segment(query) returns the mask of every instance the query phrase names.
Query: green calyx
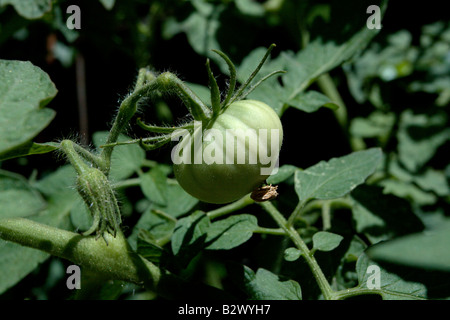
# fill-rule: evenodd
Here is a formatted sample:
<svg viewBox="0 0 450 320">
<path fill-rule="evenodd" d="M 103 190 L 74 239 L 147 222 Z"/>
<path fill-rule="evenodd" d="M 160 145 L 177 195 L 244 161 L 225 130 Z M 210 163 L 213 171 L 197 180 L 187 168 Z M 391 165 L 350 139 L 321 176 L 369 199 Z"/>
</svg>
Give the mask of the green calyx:
<svg viewBox="0 0 450 320">
<path fill-rule="evenodd" d="M 116 234 L 120 227 L 121 219 L 120 210 L 115 195 L 107 178 L 102 171 L 95 168 L 91 168 L 78 176 L 77 179 L 76 186 L 77 190 L 82 197 L 93 217 L 93 224 L 90 229 L 83 233 L 83 235 L 89 235 L 96 232 L 97 238 L 103 235 L 107 231 L 115 237 Z"/>
<path fill-rule="evenodd" d="M 269 56 L 276 44 L 272 44 L 268 49 L 256 68 L 245 82 L 238 88 L 236 88 L 236 81 L 237 75 L 235 66 L 226 54 L 217 50 L 211 50 L 222 58 L 226 63 L 228 67 L 230 75 L 229 85 L 223 100 L 221 100 L 221 93 L 210 66 L 209 58 L 206 63 L 211 97 L 211 107 L 207 106 L 179 78 L 170 72 L 165 72 L 156 77 L 152 77 L 146 82 L 141 80 L 141 86 L 132 94 L 134 95 L 138 92 L 143 92 L 156 91 L 165 93 L 174 94 L 180 98 L 192 116 L 194 120 L 203 122 L 205 128 L 220 114 L 222 110 L 234 102 L 245 99 L 248 95 L 264 81 L 275 74 L 284 73 L 284 71 L 279 70 L 272 72 L 264 77 L 255 84 L 250 86 L 256 76 Z M 123 142 L 108 142 L 101 147 L 108 149 L 118 145 L 138 143 L 144 150 L 151 150 L 156 149 L 171 141 L 171 134 L 175 131 L 181 129 L 193 130 L 193 122 L 174 127 L 163 127 L 145 124 L 139 117 L 136 122 L 140 127 L 150 132 L 160 134 L 157 136 L 144 138 Z"/>
<path fill-rule="evenodd" d="M 60 143 L 60 147 L 67 157 L 77 173 L 76 187 L 78 192 L 84 201 L 93 218 L 93 225 L 82 235 L 90 235 L 96 232 L 97 238 L 101 236 L 106 240 L 104 236 L 105 232 L 112 234 L 114 238 L 120 227 L 121 221 L 120 210 L 113 190 L 105 172 L 109 172 L 109 167 L 106 167 L 101 158 L 92 154 L 87 150 L 80 146 L 70 140 L 65 140 Z"/>
</svg>

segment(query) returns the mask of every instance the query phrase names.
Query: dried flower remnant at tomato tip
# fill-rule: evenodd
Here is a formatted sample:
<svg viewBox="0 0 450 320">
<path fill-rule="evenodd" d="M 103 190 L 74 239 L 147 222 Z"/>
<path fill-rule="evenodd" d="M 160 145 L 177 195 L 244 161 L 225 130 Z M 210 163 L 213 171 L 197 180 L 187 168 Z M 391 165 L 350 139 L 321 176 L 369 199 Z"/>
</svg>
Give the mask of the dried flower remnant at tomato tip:
<svg viewBox="0 0 450 320">
<path fill-rule="evenodd" d="M 275 199 L 278 195 L 277 188 L 278 190 L 278 185 L 274 186 L 273 187 L 271 183 L 270 185 L 267 185 L 256 188 L 251 194 L 250 198 L 257 202 L 261 202 L 268 201 Z"/>
</svg>

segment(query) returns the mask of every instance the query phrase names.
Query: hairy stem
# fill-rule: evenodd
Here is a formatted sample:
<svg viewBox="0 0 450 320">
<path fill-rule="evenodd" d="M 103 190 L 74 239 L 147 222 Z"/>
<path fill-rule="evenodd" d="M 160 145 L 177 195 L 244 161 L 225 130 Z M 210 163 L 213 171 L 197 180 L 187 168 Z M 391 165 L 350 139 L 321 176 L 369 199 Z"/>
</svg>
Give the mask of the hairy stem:
<svg viewBox="0 0 450 320">
<path fill-rule="evenodd" d="M 28 219 L 18 218 L 8 219 L 0 220 L 0 237 L 4 240 L 15 242 L 25 246 L 41 250 L 58 257 L 66 259 L 80 266 L 82 266 L 109 278 L 144 284 L 154 287 L 158 284 L 161 274 L 160 270 L 154 265 L 141 257 L 132 251 L 120 230 L 115 237 L 107 233 L 104 234 L 108 244 L 104 241 L 98 241 L 92 236 L 87 237 L 76 233 L 60 229 L 39 223 Z"/>
<path fill-rule="evenodd" d="M 87 237 L 82 235 L 36 222 L 28 219 L 18 218 L 0 219 L 0 239 L 17 243 L 21 245 L 40 250 L 61 258 L 66 259 L 82 267 L 104 279 L 121 280 L 143 285 L 148 289 L 156 291 L 161 297 L 172 299 L 182 299 L 189 295 L 193 299 L 231 299 L 229 295 L 218 289 L 200 283 L 192 283 L 162 270 L 133 251 L 120 231 L 115 238 L 109 234 L 105 234 L 108 244 L 103 241 L 98 241 L 92 236 Z"/>
<path fill-rule="evenodd" d="M 286 234 L 301 252 L 302 256 L 304 257 L 312 272 L 314 277 L 316 280 L 325 299 L 329 300 L 333 299 L 333 291 L 329 283 L 318 264 L 313 255 L 307 246 L 293 226 L 288 226 L 287 220 L 284 217 L 273 205 L 271 202 L 263 202 L 259 203 L 272 217 L 279 226 L 283 229 Z"/>
</svg>

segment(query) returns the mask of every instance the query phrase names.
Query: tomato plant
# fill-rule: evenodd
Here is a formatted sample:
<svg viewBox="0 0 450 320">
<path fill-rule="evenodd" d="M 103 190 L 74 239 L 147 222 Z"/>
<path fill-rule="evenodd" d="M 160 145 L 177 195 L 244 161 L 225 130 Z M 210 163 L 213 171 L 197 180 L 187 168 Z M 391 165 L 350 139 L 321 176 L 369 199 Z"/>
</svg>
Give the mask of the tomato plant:
<svg viewBox="0 0 450 320">
<path fill-rule="evenodd" d="M 282 125 L 276 113 L 268 106 L 260 101 L 252 100 L 243 100 L 232 103 L 207 125 L 208 130 L 215 132 L 213 141 L 205 141 L 206 136 L 202 139 L 203 143 L 201 151 L 202 155 L 210 148 L 215 154 L 224 156 L 216 161 L 202 159 L 201 163 L 196 164 L 193 157 L 188 163 L 174 164 L 174 173 L 177 180 L 188 193 L 203 201 L 213 203 L 228 203 L 239 199 L 262 185 L 272 172 L 265 173 L 259 151 L 266 155 L 268 151 L 275 149 L 269 153 L 273 162 L 277 162 L 282 140 Z M 204 133 L 199 129 L 188 142 L 188 150 L 194 150 L 195 134 Z M 263 143 L 258 144 L 260 130 L 264 130 L 265 138 Z M 271 142 L 272 129 L 275 133 L 276 142 Z M 238 139 L 236 143 L 228 143 L 229 139 Z M 231 130 L 235 130 L 234 134 L 225 135 Z M 186 148 L 181 143 L 180 148 Z M 239 162 L 240 154 L 243 160 Z M 230 149 L 227 143 L 231 145 Z"/>
<path fill-rule="evenodd" d="M 328 3 L 305 1 L 105 1 L 80 2 L 78 8 L 82 18 L 80 29 L 74 28 L 76 16 L 67 11 L 69 1 L 28 1 L 29 7 L 13 0 L 0 4 L 0 266 L 0 298 L 5 299 L 239 299 L 243 300 L 446 299 L 450 296 L 449 209 L 448 119 L 450 26 L 444 14 L 425 8 L 399 25 L 398 13 L 403 14 L 404 6 L 386 1 L 332 1 Z"/>
</svg>

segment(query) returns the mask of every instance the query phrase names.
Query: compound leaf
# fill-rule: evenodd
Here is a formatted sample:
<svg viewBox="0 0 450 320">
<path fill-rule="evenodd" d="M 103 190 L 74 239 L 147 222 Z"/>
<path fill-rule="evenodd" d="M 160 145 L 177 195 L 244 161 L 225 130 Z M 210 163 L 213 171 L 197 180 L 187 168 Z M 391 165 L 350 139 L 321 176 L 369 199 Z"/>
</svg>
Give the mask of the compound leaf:
<svg viewBox="0 0 450 320">
<path fill-rule="evenodd" d="M 367 150 L 355 152 L 339 158 L 334 158 L 327 162 L 323 161 L 303 171 L 299 170 L 295 172 L 295 189 L 299 197 L 300 201 L 305 202 L 311 199 L 332 199 L 341 197 L 352 191 L 355 187 L 364 182 L 366 178 L 374 172 L 382 156 L 381 150 L 375 148 Z"/>
<path fill-rule="evenodd" d="M 247 214 L 241 214 L 239 215 L 235 215 L 212 223 L 208 229 L 206 243 L 208 244 L 207 249 L 214 250 L 227 250 L 238 246 L 244 243 L 252 237 L 254 231 L 257 227 L 257 220 L 255 216 Z"/>
</svg>

